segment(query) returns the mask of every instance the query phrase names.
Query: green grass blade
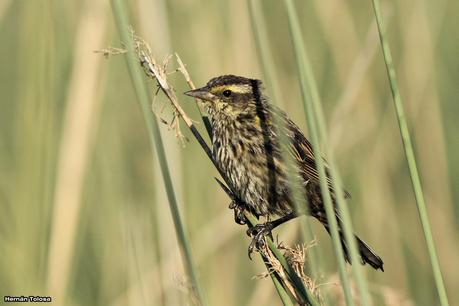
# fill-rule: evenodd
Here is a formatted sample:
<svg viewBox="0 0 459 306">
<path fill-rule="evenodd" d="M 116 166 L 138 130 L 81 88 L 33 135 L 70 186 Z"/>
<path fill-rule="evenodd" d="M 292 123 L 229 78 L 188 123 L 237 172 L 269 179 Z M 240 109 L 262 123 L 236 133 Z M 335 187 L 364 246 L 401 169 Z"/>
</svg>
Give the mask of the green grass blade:
<svg viewBox="0 0 459 306">
<path fill-rule="evenodd" d="M 329 159 L 332 184 L 335 191 L 337 206 L 340 212 L 342 218 L 343 230 L 346 241 L 348 245 L 350 260 L 352 264 L 352 268 L 356 282 L 362 305 L 370 305 L 370 300 L 367 285 L 362 270 L 359 258 L 360 258 L 353 230 L 352 223 L 348 207 L 345 203 L 345 199 L 338 169 L 334 160 L 333 153 L 330 146 L 326 146 L 326 152 Z M 304 73 L 305 85 L 305 90 L 310 94 L 311 104 L 310 108 L 306 108 L 306 116 L 315 117 L 316 127 L 320 143 L 320 140 L 327 144 L 327 136 L 325 120 L 316 83 L 313 76 L 312 67 L 309 61 L 300 32 L 299 23 L 295 21 L 298 34 L 298 48 L 302 58 L 301 61 L 303 63 L 301 68 Z M 328 193 L 328 187 L 321 180 L 321 188 L 327 188 L 326 193 Z M 315 156 L 319 156 L 320 150 L 318 150 Z M 331 217 L 327 211 L 327 218 Z M 327 199 L 324 204 L 327 206 Z M 316 165 L 320 168 L 320 164 Z"/>
<path fill-rule="evenodd" d="M 286 3 L 290 30 L 295 53 L 300 81 L 300 86 L 308 127 L 315 156 L 321 156 L 319 145 L 319 135 L 324 136 L 324 131 L 320 127 L 325 125 L 317 123 L 324 117 L 318 101 L 318 93 L 312 76 L 312 72 L 306 54 L 298 20 L 292 0 L 285 0 Z M 346 304 L 349 306 L 354 304 L 351 293 L 349 281 L 346 273 L 342 247 L 340 241 L 337 221 L 335 217 L 333 206 L 326 178 L 324 164 L 322 158 L 316 158 L 317 168 L 319 173 L 321 189 L 328 221 L 329 221 L 332 239 L 333 244 L 338 263 L 339 273 L 343 288 Z M 344 213 L 343 220 L 345 235 L 349 246 L 351 259 L 354 271 L 359 271 L 360 266 L 357 262 L 357 252 L 352 234 L 351 226 L 348 214 Z M 361 297 L 362 305 L 369 305 L 367 289 L 361 273 L 357 272 L 355 276 Z M 337 191 L 338 201 L 343 201 L 343 195 L 339 196 L 340 189 L 338 186 Z M 340 185 L 333 178 L 334 186 Z M 339 207 L 344 206 L 338 203 Z"/>
<path fill-rule="evenodd" d="M 270 49 L 264 23 L 261 14 L 261 8 L 257 0 L 247 0 L 250 20 L 254 39 L 258 57 L 260 61 L 260 65 L 262 69 L 262 72 L 266 82 L 268 91 L 273 99 L 274 103 L 281 107 L 283 106 L 279 88 L 275 75 L 276 75 L 271 53 L 270 54 Z"/>
<path fill-rule="evenodd" d="M 276 257 L 278 259 L 292 281 L 296 288 L 300 288 L 299 293 L 302 294 L 303 298 L 307 303 L 308 305 L 315 306 L 320 306 L 320 304 L 310 291 L 309 289 L 305 287 L 302 281 L 293 269 L 291 265 L 290 265 L 271 239 L 268 239 L 268 244 L 271 250 Z"/>
<path fill-rule="evenodd" d="M 292 285 L 295 286 L 296 291 L 300 296 L 308 305 L 315 306 L 320 306 L 320 304 L 310 291 L 304 284 L 300 278 L 293 269 L 293 268 L 287 261 L 281 252 L 277 247 L 273 241 L 268 237 L 266 237 L 267 242 L 270 249 L 279 261 L 288 276 L 292 282 Z M 251 215 L 246 215 L 251 225 L 253 226 L 257 224 L 257 221 L 255 217 Z"/>
<path fill-rule="evenodd" d="M 429 221 L 425 202 L 413 148 L 409 131 L 397 83 L 396 74 L 390 50 L 389 44 L 386 38 L 385 28 L 383 22 L 380 10 L 380 4 L 378 0 L 372 0 L 375 15 L 384 59 L 389 80 L 394 104 L 405 154 L 408 166 L 419 215 L 433 272 L 433 274 L 439 297 L 441 305 L 445 306 L 449 305 L 446 291 L 437 255 Z"/>
<path fill-rule="evenodd" d="M 270 237 L 266 237 L 266 239 L 268 246 L 283 268 L 290 279 L 293 286 L 300 299 L 309 305 L 316 306 L 320 305 L 318 302 L 299 277 L 274 243 Z M 249 228 L 254 226 L 259 223 L 257 220 L 250 212 L 246 211 L 245 213 L 246 219 L 247 217 Z M 216 179 L 220 186 L 230 198 L 234 200 L 234 196 L 231 190 L 222 182 L 218 179 Z M 266 265 L 267 269 L 269 270 L 271 266 Z"/>
<path fill-rule="evenodd" d="M 271 275 L 271 277 L 276 289 L 281 300 L 283 305 L 286 306 L 292 306 L 294 305 L 289 296 L 280 282 L 274 275 Z"/>
<path fill-rule="evenodd" d="M 248 0 L 247 2 L 253 35 L 260 64 L 265 79 L 267 84 L 267 88 L 274 104 L 284 109 L 277 80 L 274 66 L 266 32 L 265 24 L 261 15 L 262 10 L 259 4 L 258 0 Z M 289 140 L 285 134 L 280 133 L 279 138 L 282 148 L 282 155 L 287 162 L 289 170 L 288 173 L 293 173 L 294 167 L 294 160 L 288 152 Z M 318 267 L 320 264 L 317 248 L 311 248 L 309 255 L 310 259 L 308 267 L 310 268 L 312 278 L 318 281 Z M 301 228 L 303 236 L 306 241 L 313 241 L 314 238 L 309 221 L 307 219 L 301 223 Z M 294 184 L 293 177 L 289 177 L 288 180 L 290 185 Z M 280 125 L 284 122 L 274 122 L 280 129 L 284 128 Z M 301 198 L 296 194 L 292 197 L 295 199 Z M 295 201 L 296 206 L 303 204 Z M 297 211 L 300 211 L 302 207 L 297 207 Z"/>
<path fill-rule="evenodd" d="M 127 50 L 126 59 L 129 71 L 132 81 L 141 109 L 146 125 L 152 150 L 156 149 L 162 175 L 166 190 L 170 208 L 174 223 L 179 244 L 185 264 L 186 271 L 194 288 L 196 296 L 201 305 L 206 305 L 198 278 L 194 262 L 189 245 L 181 219 L 173 186 L 168 167 L 163 144 L 156 119 L 150 112 L 149 103 L 148 90 L 143 80 L 143 74 L 135 57 L 133 42 L 129 32 L 128 33 L 129 25 L 121 0 L 111 0 L 112 8 L 116 23 L 121 39 L 126 45 Z"/>
<path fill-rule="evenodd" d="M 269 273 L 273 282 L 277 292 L 284 306 L 292 306 L 294 305 L 289 295 L 285 289 L 278 276 L 276 273 Z M 269 266 L 269 263 L 265 260 L 264 260 L 267 267 Z"/>
</svg>

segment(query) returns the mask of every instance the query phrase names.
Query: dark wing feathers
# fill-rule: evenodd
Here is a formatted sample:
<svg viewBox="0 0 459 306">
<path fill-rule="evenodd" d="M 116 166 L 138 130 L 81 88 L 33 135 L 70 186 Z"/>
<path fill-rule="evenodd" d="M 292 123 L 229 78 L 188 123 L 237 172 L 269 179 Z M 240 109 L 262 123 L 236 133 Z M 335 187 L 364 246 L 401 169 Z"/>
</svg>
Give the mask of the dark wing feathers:
<svg viewBox="0 0 459 306">
<path fill-rule="evenodd" d="M 288 118 L 284 112 L 278 109 L 274 111 L 280 116 L 284 124 L 284 128 L 287 129 L 286 133 L 292 141 L 290 144 L 290 152 L 300 165 L 300 167 L 304 172 L 305 177 L 308 179 L 312 179 L 319 183 L 319 175 L 316 169 L 316 165 L 315 158 L 312 146 L 297 126 Z M 333 193 L 332 180 L 331 182 L 329 167 L 327 161 L 323 158 L 327 178 L 327 182 L 330 189 Z M 350 195 L 345 189 L 344 191 L 346 199 L 350 197 Z"/>
</svg>

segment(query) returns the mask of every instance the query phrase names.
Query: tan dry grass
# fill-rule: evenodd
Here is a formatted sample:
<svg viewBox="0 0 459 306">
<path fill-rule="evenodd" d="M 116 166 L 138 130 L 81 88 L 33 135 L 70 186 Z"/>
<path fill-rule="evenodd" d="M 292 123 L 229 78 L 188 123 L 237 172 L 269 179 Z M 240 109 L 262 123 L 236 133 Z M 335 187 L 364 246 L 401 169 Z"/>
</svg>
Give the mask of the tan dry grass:
<svg viewBox="0 0 459 306">
<path fill-rule="evenodd" d="M 52 217 L 51 236 L 49 248 L 47 284 L 49 294 L 53 296 L 56 302 L 64 304 L 69 277 L 72 273 L 72 264 L 76 239 L 78 235 L 79 217 L 82 201 L 82 192 L 88 160 L 92 151 L 94 131 L 97 125 L 98 112 L 100 99 L 98 86 L 101 73 L 101 66 L 103 59 L 88 50 L 87 45 L 100 46 L 104 43 L 107 26 L 106 13 L 106 4 L 102 1 L 87 1 L 80 20 L 75 44 L 77 48 L 73 60 L 73 72 L 67 97 L 67 103 L 58 161 L 57 176 Z"/>
</svg>

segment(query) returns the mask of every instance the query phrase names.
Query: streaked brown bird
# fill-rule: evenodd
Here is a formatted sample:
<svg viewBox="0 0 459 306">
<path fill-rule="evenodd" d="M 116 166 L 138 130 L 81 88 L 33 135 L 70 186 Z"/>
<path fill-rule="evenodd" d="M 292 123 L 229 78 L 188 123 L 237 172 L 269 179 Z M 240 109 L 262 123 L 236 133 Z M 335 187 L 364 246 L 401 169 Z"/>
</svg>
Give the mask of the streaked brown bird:
<svg viewBox="0 0 459 306">
<path fill-rule="evenodd" d="M 218 165 L 227 177 L 236 196 L 240 201 L 229 206 L 235 209 L 235 221 L 244 225 L 243 209 L 247 209 L 258 217 L 263 216 L 269 219 L 277 216 L 278 218 L 249 229 L 248 233 L 255 237 L 249 248 L 249 255 L 252 250 L 255 242 L 271 232 L 275 227 L 298 216 L 292 194 L 302 194 L 302 203 L 308 203 L 308 213 L 321 222 L 326 230 L 330 233 L 320 188 L 320 184 L 314 154 L 310 143 L 299 129 L 283 111 L 268 102 L 268 98 L 263 95 L 262 81 L 233 75 L 224 75 L 210 80 L 204 87 L 186 92 L 186 95 L 200 99 L 209 115 L 213 130 L 212 137 L 213 155 Z M 362 263 L 371 265 L 375 269 L 383 269 L 383 260 L 364 242 L 355 235 Z M 297 185 L 293 187 L 286 163 L 282 155 L 279 137 L 282 133 L 290 141 L 288 152 L 296 163 Z M 338 221 L 340 237 L 346 260 L 349 261 L 348 247 L 343 234 L 340 216 L 335 206 L 335 214 Z M 328 178 L 329 187 L 335 204 L 335 194 Z M 292 188 L 297 188 L 297 193 Z"/>
</svg>

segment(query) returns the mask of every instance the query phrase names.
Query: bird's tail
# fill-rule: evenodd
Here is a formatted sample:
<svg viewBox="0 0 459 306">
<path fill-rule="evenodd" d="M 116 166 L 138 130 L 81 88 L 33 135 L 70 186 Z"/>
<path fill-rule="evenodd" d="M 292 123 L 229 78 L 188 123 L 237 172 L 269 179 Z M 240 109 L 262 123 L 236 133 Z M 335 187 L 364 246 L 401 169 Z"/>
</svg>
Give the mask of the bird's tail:
<svg viewBox="0 0 459 306">
<path fill-rule="evenodd" d="M 367 265 L 367 263 L 371 266 L 376 270 L 381 269 L 379 270 L 384 271 L 382 259 L 363 241 L 359 237 L 355 235 L 355 238 L 357 243 L 357 247 L 360 254 L 362 263 Z M 350 263 L 349 251 L 348 246 L 343 233 L 342 229 L 339 229 L 340 240 L 342 245 L 345 258 L 346 261 Z M 329 234 L 330 234 L 330 230 L 328 225 L 324 225 Z"/>
</svg>

